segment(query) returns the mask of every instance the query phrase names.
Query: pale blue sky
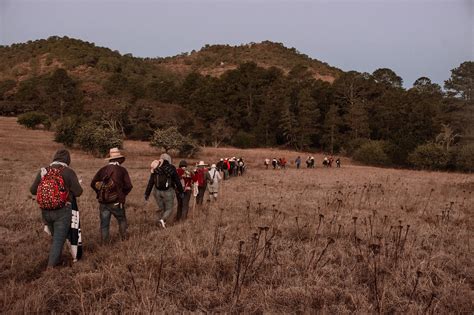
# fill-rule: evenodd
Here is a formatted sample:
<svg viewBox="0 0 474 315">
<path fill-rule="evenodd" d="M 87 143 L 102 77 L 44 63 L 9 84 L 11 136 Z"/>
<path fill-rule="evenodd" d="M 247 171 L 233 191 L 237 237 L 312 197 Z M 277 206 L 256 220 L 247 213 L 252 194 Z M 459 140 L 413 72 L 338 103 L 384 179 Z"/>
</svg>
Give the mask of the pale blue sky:
<svg viewBox="0 0 474 315">
<path fill-rule="evenodd" d="M 345 1 L 275 1 L 265 0 L 223 1 L 197 0 L 153 1 L 149 0 L 123 1 L 101 0 L 92 1 L 52 0 L 0 0 L 0 44 L 5 45 L 48 37 L 54 35 L 75 37 L 140 57 L 168 56 L 200 48 L 206 44 L 237 44 L 267 40 L 281 42 L 310 56 L 347 71 L 352 70 L 371 72 L 380 67 L 391 68 L 404 79 L 404 86 L 409 87 L 419 76 L 427 76 L 441 85 L 450 75 L 450 70 L 466 60 L 474 60 L 474 46 L 473 31 L 474 9 L 473 0 L 394 1 L 390 0 L 368 1 L 349 0 Z"/>
</svg>

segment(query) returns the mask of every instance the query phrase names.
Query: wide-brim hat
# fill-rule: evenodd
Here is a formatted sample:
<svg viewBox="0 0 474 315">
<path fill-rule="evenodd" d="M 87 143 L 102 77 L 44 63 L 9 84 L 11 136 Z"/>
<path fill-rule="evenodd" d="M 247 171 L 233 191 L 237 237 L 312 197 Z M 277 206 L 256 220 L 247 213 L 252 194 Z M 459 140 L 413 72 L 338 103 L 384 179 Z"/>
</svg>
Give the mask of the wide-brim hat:
<svg viewBox="0 0 474 315">
<path fill-rule="evenodd" d="M 216 168 L 216 164 L 212 164 L 211 167 L 212 168 Z"/>
<path fill-rule="evenodd" d="M 122 154 L 118 148 L 111 148 L 109 151 L 109 157 L 105 158 L 105 160 L 110 160 L 122 158 L 125 158 L 124 154 L 123 156 Z"/>
<path fill-rule="evenodd" d="M 198 161 L 200 162 L 196 165 L 199 167 L 200 166 L 208 166 L 208 164 L 207 164 L 203 161 Z"/>
</svg>

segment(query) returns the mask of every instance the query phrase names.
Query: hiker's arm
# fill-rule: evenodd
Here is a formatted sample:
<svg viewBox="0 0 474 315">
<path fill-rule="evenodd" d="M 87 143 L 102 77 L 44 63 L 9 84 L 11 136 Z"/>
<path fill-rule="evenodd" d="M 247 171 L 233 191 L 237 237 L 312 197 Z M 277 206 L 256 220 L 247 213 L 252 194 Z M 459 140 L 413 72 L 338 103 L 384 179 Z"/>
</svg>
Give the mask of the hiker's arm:
<svg viewBox="0 0 474 315">
<path fill-rule="evenodd" d="M 123 179 L 124 179 L 123 192 L 126 195 L 128 195 L 131 191 L 133 187 L 130 177 L 127 171 L 125 169 Z"/>
<path fill-rule="evenodd" d="M 95 175 L 91 182 L 91 185 L 90 185 L 93 190 L 97 193 L 98 191 L 96 188 L 96 183 L 100 181 L 99 176 L 101 171 L 99 170 Z"/>
<path fill-rule="evenodd" d="M 72 196 L 78 197 L 82 195 L 83 190 L 80 184 L 76 174 L 72 169 L 68 169 L 68 173 L 69 187 L 70 192 L 74 195 Z"/>
<path fill-rule="evenodd" d="M 39 171 L 33 183 L 30 188 L 30 191 L 32 195 L 36 195 L 37 193 L 37 189 L 39 184 L 41 180 L 41 171 Z"/>
<path fill-rule="evenodd" d="M 149 178 L 149 179 L 145 193 L 145 199 L 148 199 L 153 188 L 154 182 L 154 173 L 152 173 Z"/>
<path fill-rule="evenodd" d="M 181 181 L 177 172 L 175 171 L 174 170 L 172 177 L 173 180 L 175 184 L 176 188 L 176 189 L 179 193 L 183 193 L 184 191 L 183 187 L 181 183 Z"/>
</svg>

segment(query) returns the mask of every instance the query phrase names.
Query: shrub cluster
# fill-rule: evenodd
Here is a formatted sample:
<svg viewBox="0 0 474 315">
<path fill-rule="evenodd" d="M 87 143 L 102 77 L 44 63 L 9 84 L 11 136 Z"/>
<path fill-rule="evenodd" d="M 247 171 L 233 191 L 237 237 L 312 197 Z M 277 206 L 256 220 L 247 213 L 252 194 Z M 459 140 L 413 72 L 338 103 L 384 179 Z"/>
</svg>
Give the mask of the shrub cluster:
<svg viewBox="0 0 474 315">
<path fill-rule="evenodd" d="M 22 125 L 30 129 L 35 129 L 41 126 L 48 130 L 51 126 L 50 117 L 46 114 L 41 112 L 31 111 L 32 112 L 27 112 L 18 116 L 17 120 L 18 124 Z"/>
<path fill-rule="evenodd" d="M 79 128 L 76 139 L 77 143 L 82 150 L 89 152 L 99 157 L 104 157 L 109 151 L 109 149 L 115 147 L 122 148 L 123 144 L 123 139 L 121 133 L 117 130 L 108 127 L 104 127 L 93 122 L 88 122 Z"/>
<path fill-rule="evenodd" d="M 368 141 L 360 146 L 354 153 L 354 160 L 370 165 L 383 166 L 387 166 L 391 165 L 391 161 L 389 153 L 389 145 L 384 141 Z"/>
</svg>

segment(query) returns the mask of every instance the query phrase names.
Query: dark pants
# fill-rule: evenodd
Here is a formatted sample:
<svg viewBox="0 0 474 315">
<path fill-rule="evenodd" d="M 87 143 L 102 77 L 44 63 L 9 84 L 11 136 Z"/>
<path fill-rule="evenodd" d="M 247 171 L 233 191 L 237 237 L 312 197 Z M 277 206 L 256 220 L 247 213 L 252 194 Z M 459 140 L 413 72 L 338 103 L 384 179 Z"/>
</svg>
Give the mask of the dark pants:
<svg viewBox="0 0 474 315">
<path fill-rule="evenodd" d="M 177 196 L 178 205 L 177 208 L 177 220 L 184 220 L 187 218 L 187 214 L 189 209 L 189 204 L 192 192 L 193 191 L 189 190 L 185 192 L 184 191 L 183 199 L 182 199 Z"/>
<path fill-rule="evenodd" d="M 122 239 L 126 239 L 127 226 L 127 222 L 125 209 L 123 204 L 100 204 L 99 208 L 100 212 L 100 221 L 101 237 L 103 242 L 107 242 L 110 238 L 109 233 L 111 216 L 113 215 L 117 219 L 119 226 L 119 232 Z"/>
<path fill-rule="evenodd" d="M 59 262 L 61 255 L 64 243 L 70 230 L 72 214 L 71 206 L 69 205 L 57 210 L 42 210 L 42 217 L 44 222 L 48 227 L 52 235 L 52 244 L 50 250 L 48 261 L 48 266 L 56 266 Z"/>
<path fill-rule="evenodd" d="M 203 200 L 204 196 L 207 186 L 207 185 L 205 186 L 199 186 L 198 189 L 198 195 L 196 197 L 196 204 L 201 205 L 203 204 Z"/>
<path fill-rule="evenodd" d="M 296 166 L 298 170 L 300 167 L 300 163 L 296 163 Z"/>
</svg>

